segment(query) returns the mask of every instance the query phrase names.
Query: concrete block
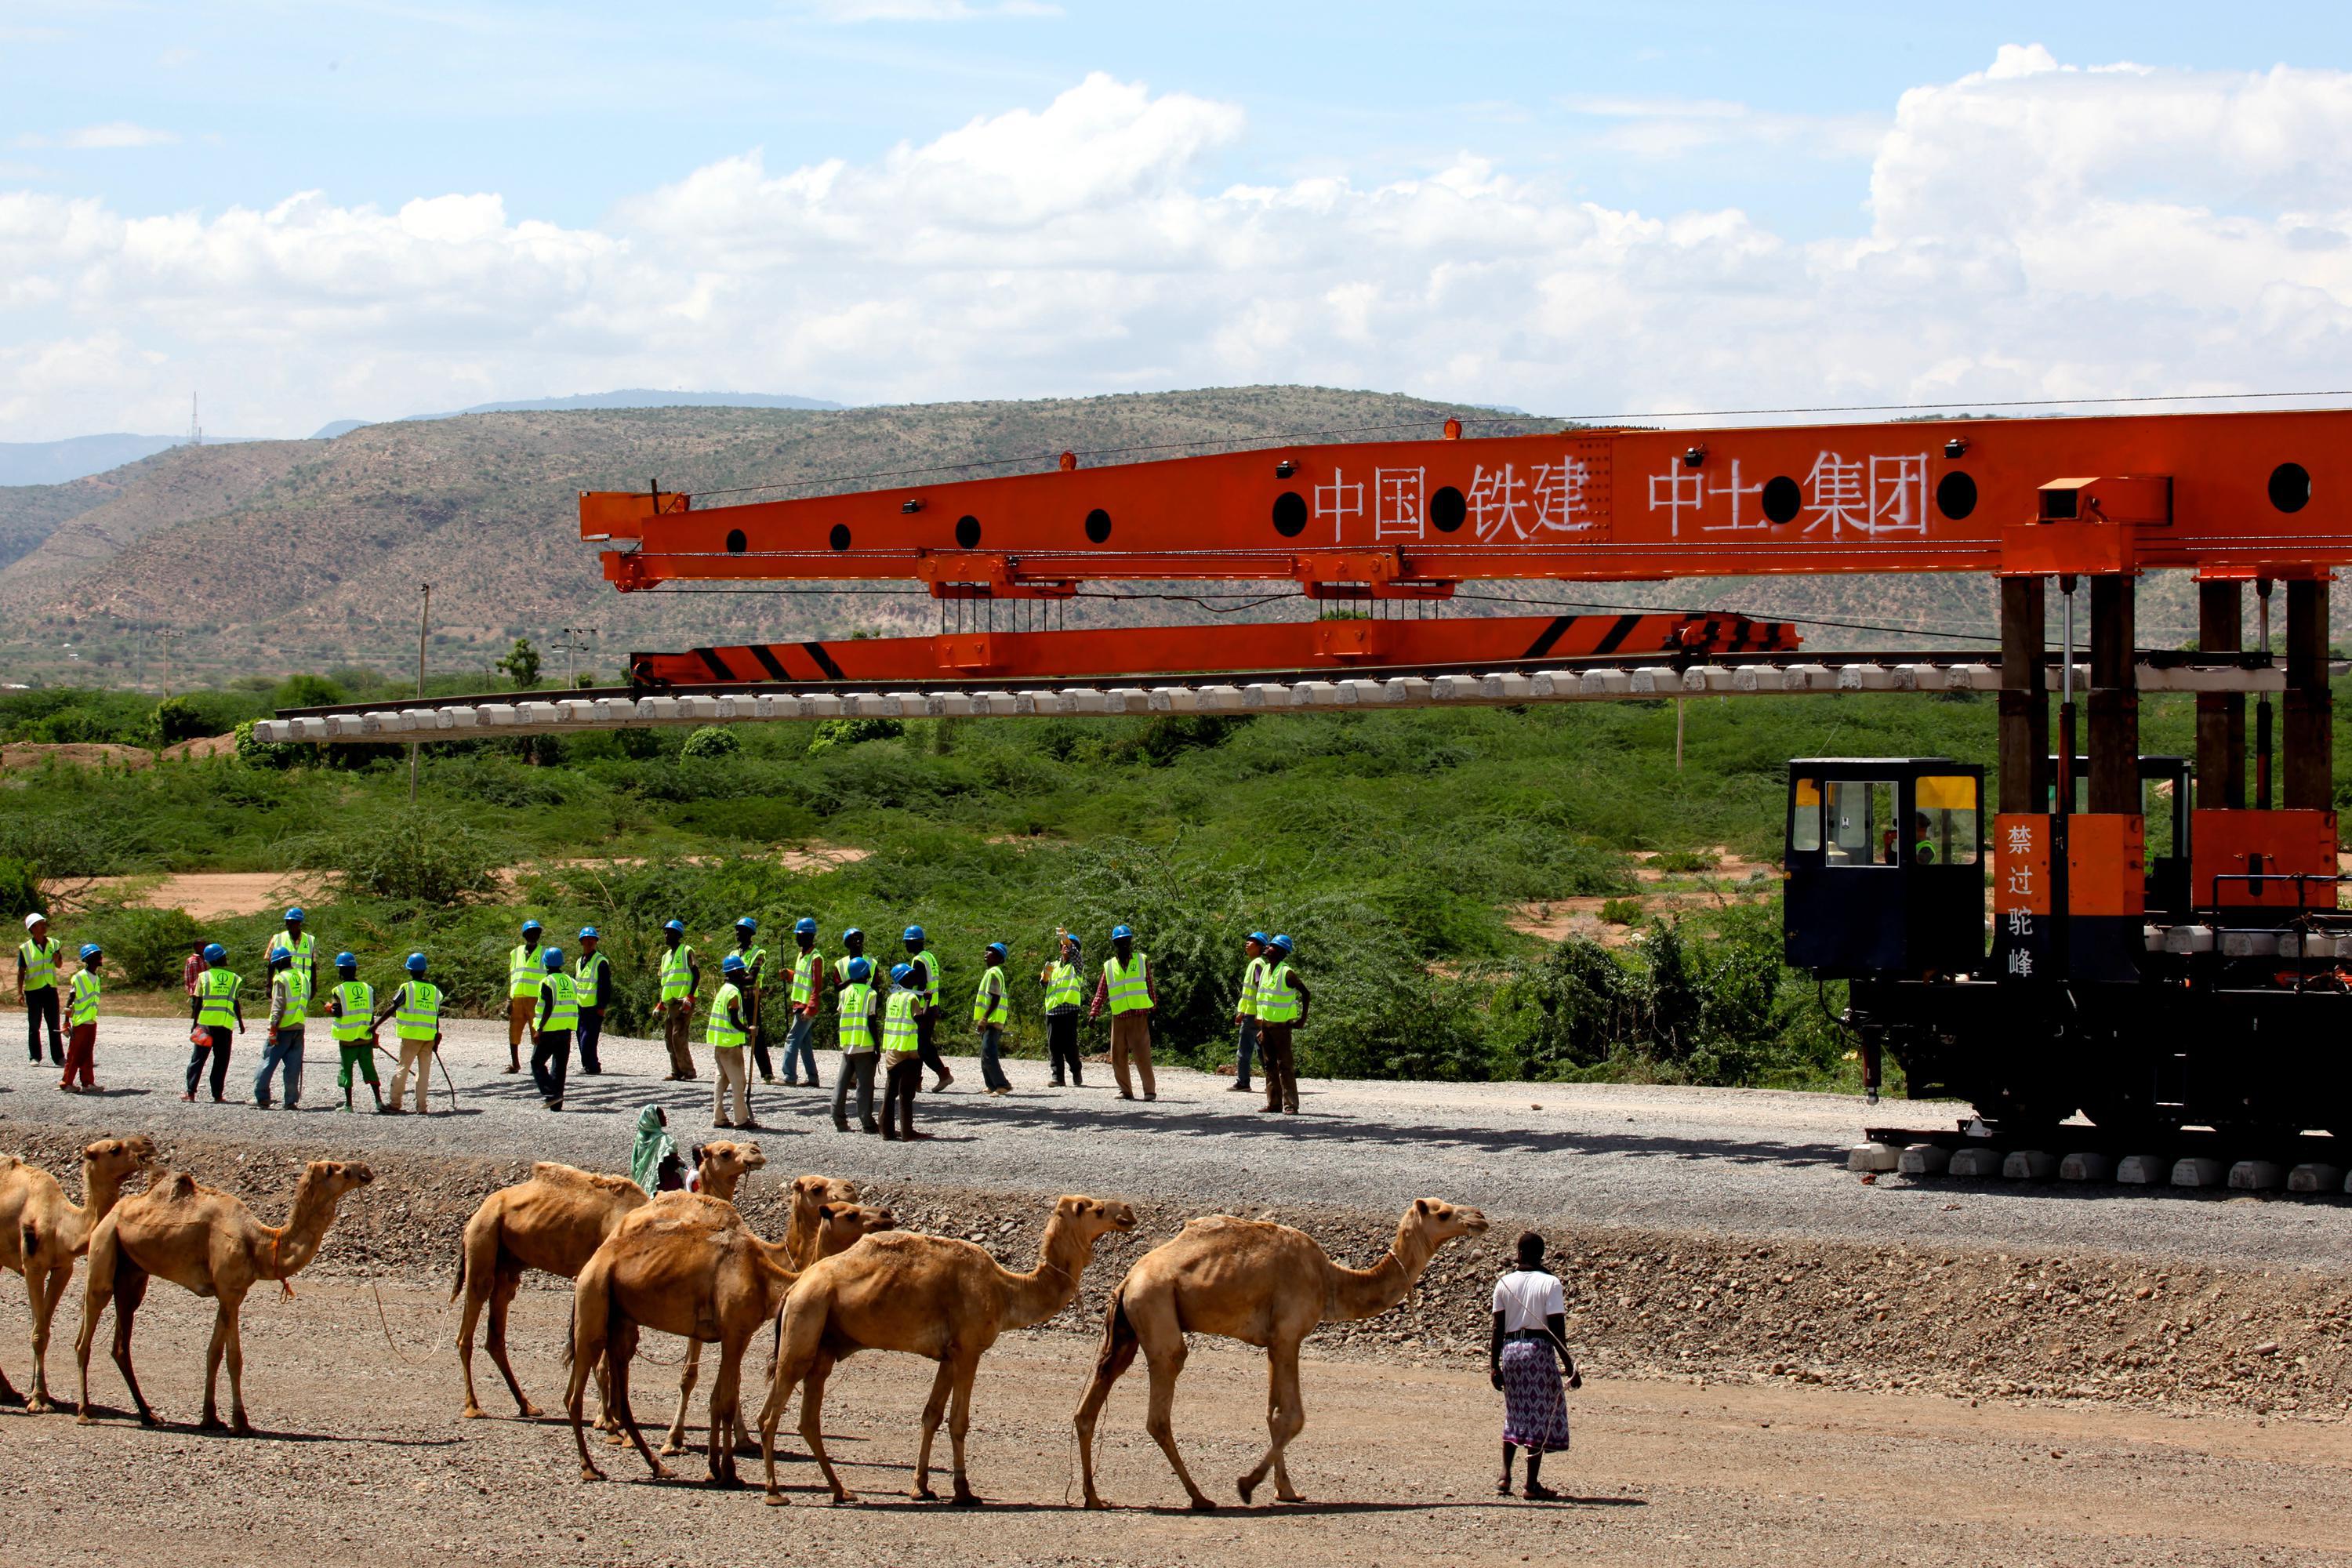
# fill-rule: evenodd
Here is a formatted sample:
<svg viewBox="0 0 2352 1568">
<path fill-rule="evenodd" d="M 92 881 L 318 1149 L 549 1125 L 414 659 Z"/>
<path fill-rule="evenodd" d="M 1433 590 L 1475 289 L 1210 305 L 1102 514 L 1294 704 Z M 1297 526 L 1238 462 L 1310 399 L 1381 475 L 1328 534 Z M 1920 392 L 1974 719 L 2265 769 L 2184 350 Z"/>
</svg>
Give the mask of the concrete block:
<svg viewBox="0 0 2352 1568">
<path fill-rule="evenodd" d="M 2060 1163 L 2058 1173 L 2060 1180 L 2076 1182 L 2106 1182 L 2115 1178 L 2116 1162 L 2112 1156 L 2095 1152 L 2075 1152 L 2067 1154 Z"/>
<path fill-rule="evenodd" d="M 2288 1191 L 2300 1194 L 2332 1193 L 2347 1189 L 2346 1173 L 2343 1168 L 2335 1165 L 2316 1163 L 2304 1163 L 2296 1165 L 2288 1173 L 2286 1186 Z"/>
<path fill-rule="evenodd" d="M 2243 1191 L 2275 1191 L 2284 1187 L 2285 1169 L 2277 1162 L 2260 1160 L 2242 1160 L 2234 1163 L 2229 1170 L 2227 1183 L 2230 1189 Z"/>
<path fill-rule="evenodd" d="M 1671 668 L 1650 667 L 1634 670 L 1632 676 L 1631 689 L 1634 694 L 1666 696 L 1676 694 L 1682 688 L 1681 672 Z"/>
<path fill-rule="evenodd" d="M 2158 1184 L 2168 1181 L 2171 1165 L 2170 1161 L 2160 1155 L 2137 1154 L 2123 1157 L 2117 1164 L 2115 1178 L 2119 1184 L 2139 1185 Z"/>
<path fill-rule="evenodd" d="M 1919 1143 L 1908 1146 L 1902 1151 L 1897 1166 L 1898 1173 L 1908 1175 L 1933 1175 L 1945 1173 L 1951 1161 L 1951 1152 L 1939 1145 L 1931 1143 Z"/>
<path fill-rule="evenodd" d="M 1582 672 L 1579 680 L 1580 694 L 1582 698 L 1598 700 L 1622 695 L 1631 690 L 1631 677 L 1622 670 L 1592 670 Z"/>
<path fill-rule="evenodd" d="M 1991 1147 L 1972 1144 L 1953 1152 L 1947 1166 L 1948 1175 L 1956 1177 L 1984 1178 L 2000 1174 L 2004 1162 L 2003 1151 Z"/>
<path fill-rule="evenodd" d="M 1304 708 L 1328 708 L 1337 706 L 1339 701 L 1339 688 L 1336 682 L 1309 680 L 1297 683 L 1291 688 L 1291 700 L 1294 706 Z"/>
<path fill-rule="evenodd" d="M 2001 1173 L 2005 1178 L 2015 1180 L 2047 1181 L 2056 1176 L 2060 1163 L 2057 1156 L 2042 1150 L 2019 1150 L 2009 1152 L 2002 1163 Z"/>
<path fill-rule="evenodd" d="M 1465 675 L 1449 675 L 1433 678 L 1430 682 L 1428 694 L 1431 700 L 1441 702 L 1471 700 L 1479 697 L 1479 682 L 1475 677 Z"/>
<path fill-rule="evenodd" d="M 1850 1150 L 1847 1158 L 1847 1170 L 1856 1173 L 1892 1173 L 1897 1169 L 1900 1152 L 1896 1146 L 1884 1142 L 1870 1142 L 1858 1144 Z"/>
<path fill-rule="evenodd" d="M 2189 1188 L 2213 1188 L 2222 1186 L 2227 1170 L 2220 1160 L 2207 1157 L 2185 1157 L 2174 1162 L 2168 1180 L 2173 1186 Z"/>
<path fill-rule="evenodd" d="M 1020 695 L 1014 692 L 999 690 L 984 693 L 985 707 L 984 711 L 991 716 L 1007 717 L 1015 715 L 1022 711 Z"/>
<path fill-rule="evenodd" d="M 1428 699 L 1432 684 L 1428 679 L 1420 677 L 1400 677 L 1384 681 L 1384 694 L 1387 700 L 1400 704 L 1417 704 Z"/>
<path fill-rule="evenodd" d="M 1486 700 L 1516 702 L 1527 700 L 1535 695 L 1532 679 L 1528 675 L 1514 672 L 1496 672 L 1480 677 L 1480 695 Z"/>
<path fill-rule="evenodd" d="M 1148 693 L 1142 688 L 1129 687 L 1109 689 L 1105 694 L 1106 704 L 1113 713 L 1141 714 L 1150 712 L 1151 705 Z"/>
<path fill-rule="evenodd" d="M 1784 689 L 1793 691 L 1834 689 L 1837 679 L 1827 666 L 1817 664 L 1798 664 L 1785 667 L 1783 671 Z"/>
</svg>

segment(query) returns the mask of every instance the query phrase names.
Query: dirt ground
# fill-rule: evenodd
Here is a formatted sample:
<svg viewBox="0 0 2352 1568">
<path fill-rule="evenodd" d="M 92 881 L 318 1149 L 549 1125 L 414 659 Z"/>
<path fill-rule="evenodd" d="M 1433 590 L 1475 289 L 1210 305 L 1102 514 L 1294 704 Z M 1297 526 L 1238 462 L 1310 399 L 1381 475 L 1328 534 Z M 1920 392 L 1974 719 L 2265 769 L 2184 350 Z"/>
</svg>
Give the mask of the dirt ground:
<svg viewBox="0 0 2352 1568">
<path fill-rule="evenodd" d="M 1064 1331 L 1008 1334 L 983 1365 L 970 1441 L 972 1481 L 992 1505 L 974 1513 L 906 1500 L 928 1364 L 887 1354 L 854 1360 L 833 1380 L 827 1441 L 864 1506 L 833 1510 L 795 1440 L 783 1447 L 784 1509 L 688 1480 L 655 1485 L 633 1453 L 591 1443 L 614 1480 L 582 1483 L 566 1426 L 513 1419 L 501 1396 L 488 1421 L 461 1421 L 443 1290 L 385 1282 L 382 1328 L 373 1286 L 333 1278 L 298 1282 L 290 1303 L 256 1292 L 245 1310 L 248 1400 L 262 1437 L 236 1439 L 193 1431 L 210 1307 L 159 1283 L 139 1320 L 138 1367 L 168 1426 L 138 1428 L 101 1343 L 91 1372 L 100 1423 L 0 1412 L 0 1559 L 19 1565 L 215 1562 L 314 1567 L 430 1562 L 714 1564 L 768 1556 L 815 1562 L 1185 1563 L 1272 1564 L 1468 1563 L 2332 1563 L 2352 1561 L 2352 1432 L 2342 1424 L 1986 1405 L 1931 1396 L 1592 1379 L 1572 1400 L 1577 1447 L 1546 1470 L 1568 1500 L 1548 1506 L 1493 1496 L 1498 1405 L 1475 1362 L 1416 1367 L 1307 1358 L 1307 1426 L 1293 1447 L 1292 1472 L 1307 1503 L 1184 1514 L 1181 1490 L 1140 1428 L 1142 1376 L 1122 1383 L 1107 1415 L 1100 1470 L 1111 1512 L 1067 1508 L 1075 1462 L 1068 1417 L 1091 1364 L 1091 1337 Z M 1202 1342 L 1180 1384 L 1177 1433 L 1197 1474 L 1223 1497 L 1264 1439 L 1264 1366 L 1222 1342 Z M 535 1399 L 555 1401 L 565 1296 L 528 1290 L 516 1307 L 517 1368 Z M 655 1338 L 634 1381 L 640 1416 L 658 1423 L 671 1408 L 677 1342 Z M 52 1353 L 71 1388 L 71 1340 Z"/>
</svg>

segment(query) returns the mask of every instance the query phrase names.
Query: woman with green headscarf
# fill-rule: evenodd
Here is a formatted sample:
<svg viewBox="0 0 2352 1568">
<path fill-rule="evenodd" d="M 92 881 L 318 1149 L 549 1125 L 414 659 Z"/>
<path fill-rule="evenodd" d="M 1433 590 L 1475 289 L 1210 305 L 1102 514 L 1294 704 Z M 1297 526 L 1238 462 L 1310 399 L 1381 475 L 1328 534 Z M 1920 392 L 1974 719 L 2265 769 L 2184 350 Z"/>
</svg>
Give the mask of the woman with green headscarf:
<svg viewBox="0 0 2352 1568">
<path fill-rule="evenodd" d="M 683 1185 L 675 1173 L 682 1168 L 674 1142 L 667 1131 L 667 1116 L 660 1107 L 649 1106 L 641 1110 L 637 1122 L 632 1159 L 632 1178 L 649 1196 L 668 1185 Z"/>
</svg>

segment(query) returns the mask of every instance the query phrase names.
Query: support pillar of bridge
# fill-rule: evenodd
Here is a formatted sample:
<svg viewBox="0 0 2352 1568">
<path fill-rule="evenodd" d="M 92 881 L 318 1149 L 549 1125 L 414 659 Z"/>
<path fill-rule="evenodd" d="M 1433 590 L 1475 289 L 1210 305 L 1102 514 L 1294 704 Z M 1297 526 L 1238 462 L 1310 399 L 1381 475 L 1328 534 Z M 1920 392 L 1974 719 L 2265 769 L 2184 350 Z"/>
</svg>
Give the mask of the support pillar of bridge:
<svg viewBox="0 0 2352 1568">
<path fill-rule="evenodd" d="M 2201 809 L 2234 809 L 2245 806 L 2246 706 L 2242 693 L 2204 693 L 2196 699 L 2196 805 Z M 2204 655 L 2235 655 L 2243 649 L 2243 584 L 2237 581 L 2209 581 L 2199 584 L 2199 649 Z"/>
<path fill-rule="evenodd" d="M 2328 810 L 2333 808 L 2332 762 L 2332 701 L 2328 665 L 2329 585 L 2323 580 L 2294 580 L 2287 583 L 2283 752 L 2283 805 L 2289 810 Z"/>
<path fill-rule="evenodd" d="M 2142 810 L 2138 766 L 2139 735 L 2135 632 L 2135 578 L 2126 574 L 2096 575 L 2089 579 L 2090 621 L 2088 642 L 2087 747 L 2089 812 L 2137 815 Z"/>
<path fill-rule="evenodd" d="M 2046 579 L 2021 576 L 1999 580 L 2002 654 L 1999 742 L 2000 811 L 2010 815 L 2046 812 L 2050 796 L 2048 674 L 2045 662 Z"/>
</svg>

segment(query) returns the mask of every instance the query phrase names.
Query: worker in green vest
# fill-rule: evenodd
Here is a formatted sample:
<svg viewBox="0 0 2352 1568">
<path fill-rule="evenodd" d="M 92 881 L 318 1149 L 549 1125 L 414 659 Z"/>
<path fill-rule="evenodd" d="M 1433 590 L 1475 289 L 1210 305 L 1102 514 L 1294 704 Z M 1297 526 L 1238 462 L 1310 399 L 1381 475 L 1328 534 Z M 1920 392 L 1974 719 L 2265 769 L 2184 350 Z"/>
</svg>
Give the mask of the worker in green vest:
<svg viewBox="0 0 2352 1568">
<path fill-rule="evenodd" d="M 100 970 L 103 952 L 98 943 L 84 943 L 79 951 L 79 968 L 72 977 L 67 1000 L 68 1052 L 59 1088 L 70 1093 L 95 1093 L 100 1091 L 94 1077 L 94 1050 L 102 984 Z"/>
<path fill-rule="evenodd" d="M 936 1042 L 936 1026 L 940 1010 L 939 1000 L 943 975 L 940 965 L 928 949 L 927 935 L 920 925 L 911 925 L 905 929 L 903 939 L 910 967 L 916 972 L 916 988 L 921 999 L 917 1013 L 919 1039 L 919 1058 L 937 1075 L 932 1092 L 943 1091 L 954 1079 L 940 1056 Z"/>
<path fill-rule="evenodd" d="M 342 1110 L 352 1111 L 354 1073 L 365 1081 L 374 1098 L 376 1113 L 384 1113 L 385 1107 L 374 1060 L 376 1039 L 373 1018 L 374 996 L 373 985 L 358 979 L 358 962 L 353 952 L 344 952 L 335 955 L 336 983 L 328 994 L 326 1008 L 339 1056 L 337 1083 L 342 1096 Z"/>
<path fill-rule="evenodd" d="M 301 1088 L 305 1033 L 310 989 L 309 970 L 298 966 L 293 953 L 282 945 L 273 945 L 268 953 L 271 995 L 264 1055 L 254 1079 L 254 1100 L 258 1109 L 271 1108 L 270 1088 L 273 1075 L 281 1075 L 284 1103 L 289 1110 L 298 1108 Z"/>
<path fill-rule="evenodd" d="M 705 1025 L 705 1044 L 714 1052 L 714 1129 L 725 1130 L 754 1128 L 749 1099 L 749 1071 L 743 1057 L 750 1028 L 750 1006 L 744 989 L 750 975 L 749 966 L 740 952 L 730 952 L 720 961 L 721 979 Z M 729 1104 L 730 1090 L 734 1100 L 733 1120 L 730 1120 Z"/>
<path fill-rule="evenodd" d="M 389 1100 L 388 1113 L 402 1114 L 404 1093 L 412 1070 L 416 1074 L 415 1114 L 427 1114 L 433 1054 L 441 1042 L 441 992 L 426 979 L 428 962 L 422 952 L 410 953 L 404 963 L 408 977 L 394 993 L 372 1021 L 378 1028 L 388 1018 L 394 1021 L 399 1053 Z"/>
<path fill-rule="evenodd" d="M 307 987 L 306 994 L 316 994 L 320 977 L 316 958 L 317 937 L 305 930 L 306 915 L 302 908 L 296 906 L 285 910 L 285 928 L 276 940 L 275 945 L 285 947 L 291 956 L 293 967 L 302 970 Z"/>
<path fill-rule="evenodd" d="M 540 957 L 542 946 L 542 925 L 537 919 L 526 919 L 520 930 L 520 940 L 509 952 L 508 962 L 508 1024 L 509 1063 L 504 1071 L 517 1074 L 521 1070 L 520 1044 L 531 1028 L 539 1005 L 544 974 Z"/>
<path fill-rule="evenodd" d="M 30 1061 L 37 1064 L 41 1059 L 41 1033 L 46 1022 L 51 1062 L 61 1067 L 66 1059 L 61 1033 L 57 967 L 62 943 L 50 934 L 47 915 L 37 912 L 24 917 L 27 936 L 17 950 L 16 984 L 26 1012 Z"/>
<path fill-rule="evenodd" d="M 784 1050 L 783 1080 L 787 1086 L 799 1086 L 801 1067 L 805 1064 L 807 1087 L 821 1089 L 812 1038 L 822 1003 L 824 958 L 816 949 L 818 928 L 814 918 L 803 916 L 794 924 L 796 952 L 792 960 L 789 996 L 790 1024 Z"/>
<path fill-rule="evenodd" d="M 1252 931 L 1244 943 L 1245 962 L 1236 1005 L 1237 1047 L 1235 1081 L 1227 1087 L 1229 1091 L 1246 1091 L 1250 1089 L 1253 1060 L 1258 1042 L 1259 1024 L 1256 1016 L 1265 963 L 1264 953 L 1268 938 L 1263 931 Z"/>
<path fill-rule="evenodd" d="M 186 1070 L 183 1101 L 193 1102 L 208 1062 L 212 1101 L 222 1104 L 232 1045 L 232 1028 L 239 1035 L 247 1029 L 241 1008 L 241 976 L 226 967 L 226 950 L 217 942 L 206 944 L 203 953 L 207 966 L 198 976 L 198 1010 L 191 1037 L 192 1052 Z"/>
<path fill-rule="evenodd" d="M 564 972 L 564 956 L 560 949 L 550 946 L 541 954 L 541 991 L 533 1013 L 531 1075 L 547 1110 L 561 1111 L 573 1037 L 578 1023 L 577 990 L 572 976 Z"/>
<path fill-rule="evenodd" d="M 767 957 L 765 947 L 757 942 L 758 921 L 751 916 L 740 917 L 735 924 L 737 955 L 742 959 L 745 973 L 738 984 L 744 1001 L 748 1044 L 752 1062 L 762 1083 L 774 1084 L 775 1079 L 765 1028 L 764 966 Z"/>
<path fill-rule="evenodd" d="M 1156 989 L 1147 953 L 1135 950 L 1132 928 L 1121 923 L 1112 930 L 1112 956 L 1106 961 L 1089 1014 L 1089 1023 L 1108 1010 L 1111 1017 L 1111 1060 L 1120 1099 L 1133 1100 L 1130 1063 L 1140 1080 L 1145 1101 L 1157 1100 L 1151 1053 L 1151 1022 L 1156 1005 Z"/>
<path fill-rule="evenodd" d="M 991 942 L 984 951 L 984 970 L 972 1003 L 971 1018 L 980 1037 L 982 1072 L 986 1091 L 993 1097 L 1011 1093 L 1011 1083 L 1000 1061 L 1003 1034 L 1010 1015 L 1009 995 L 1003 967 L 1010 954 L 1003 942 Z"/>
<path fill-rule="evenodd" d="M 837 1040 L 842 1055 L 833 1102 L 833 1120 L 837 1131 L 847 1132 L 846 1100 L 854 1082 L 856 1088 L 863 1131 L 870 1134 L 881 1131 L 875 1119 L 875 1082 L 879 1041 L 876 1017 L 878 998 L 871 983 L 872 963 L 863 956 L 849 956 L 839 962 L 841 984 L 837 995 Z"/>
<path fill-rule="evenodd" d="M 583 927 L 578 933 L 582 952 L 573 968 L 574 989 L 579 1011 L 579 1022 L 575 1037 L 582 1073 L 591 1076 L 601 1075 L 600 1044 L 604 1008 L 610 994 L 610 962 L 599 952 L 600 935 L 595 927 Z"/>
<path fill-rule="evenodd" d="M 1045 987 L 1044 1005 L 1048 1032 L 1049 1059 L 1053 1087 L 1064 1087 L 1066 1070 L 1069 1086 L 1083 1087 L 1083 1062 L 1078 1044 L 1084 1005 L 1081 940 L 1066 929 L 1056 929 L 1059 948 L 1056 956 L 1041 970 L 1038 979 Z"/>
<path fill-rule="evenodd" d="M 660 959 L 658 1007 L 663 1024 L 665 1043 L 671 1067 L 667 1081 L 690 1081 L 698 1076 L 688 1047 L 694 999 L 699 989 L 699 964 L 693 949 L 686 942 L 684 922 L 673 918 L 662 928 L 666 945 Z"/>
<path fill-rule="evenodd" d="M 1293 1049 L 1293 1030 L 1305 1026 L 1312 996 L 1306 982 L 1291 964 L 1295 946 L 1289 935 L 1277 933 L 1267 945 L 1267 967 L 1262 979 L 1259 1009 L 1259 1045 L 1267 1097 L 1263 1110 L 1296 1114 L 1299 1108 Z"/>
<path fill-rule="evenodd" d="M 923 1004 L 919 973 L 912 963 L 900 963 L 891 972 L 892 988 L 885 1001 L 881 1039 L 880 1064 L 886 1079 L 882 1110 L 882 1137 L 894 1141 L 926 1141 L 933 1135 L 914 1131 L 913 1108 L 923 1068 L 920 1052 L 919 1019 Z"/>
</svg>

